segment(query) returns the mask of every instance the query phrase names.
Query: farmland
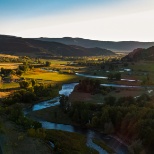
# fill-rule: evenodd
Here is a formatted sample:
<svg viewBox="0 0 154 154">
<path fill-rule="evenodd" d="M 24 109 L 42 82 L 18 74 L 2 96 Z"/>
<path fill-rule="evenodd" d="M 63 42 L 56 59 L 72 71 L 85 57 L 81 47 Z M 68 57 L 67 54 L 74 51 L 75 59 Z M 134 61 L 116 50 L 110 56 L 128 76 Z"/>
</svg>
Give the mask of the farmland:
<svg viewBox="0 0 154 154">
<path fill-rule="evenodd" d="M 0 70 L 1 68 L 8 69 L 17 69 L 20 64 L 21 66 L 21 63 L 0 63 Z"/>
</svg>

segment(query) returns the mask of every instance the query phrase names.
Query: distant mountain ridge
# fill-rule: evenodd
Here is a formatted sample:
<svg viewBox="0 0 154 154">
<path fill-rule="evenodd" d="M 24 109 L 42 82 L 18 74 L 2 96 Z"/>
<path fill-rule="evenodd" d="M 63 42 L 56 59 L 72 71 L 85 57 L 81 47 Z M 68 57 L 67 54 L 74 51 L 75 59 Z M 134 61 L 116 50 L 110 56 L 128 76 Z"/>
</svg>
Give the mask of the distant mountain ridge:
<svg viewBox="0 0 154 154">
<path fill-rule="evenodd" d="M 147 49 L 144 49 L 140 48 L 136 49 L 132 52 L 131 52 L 126 56 L 122 59 L 129 60 L 137 61 L 140 60 L 149 60 L 154 61 L 154 46 L 151 47 Z"/>
<path fill-rule="evenodd" d="M 42 57 L 61 56 L 91 56 L 110 55 L 114 55 L 115 53 L 111 51 L 106 49 L 96 48 L 87 48 L 76 46 L 71 45 L 67 45 L 60 43 L 54 42 L 50 42 L 32 39 L 17 37 L 14 36 L 0 35 L 0 53 L 7 54 L 11 54 L 21 56 L 26 55 L 24 56 Z"/>
<path fill-rule="evenodd" d="M 36 38 L 34 39 L 39 40 L 53 42 L 53 41 L 56 42 L 62 43 L 68 45 L 74 45 L 81 46 L 87 48 L 91 48 L 95 47 L 107 49 L 115 52 L 130 52 L 137 48 L 148 48 L 152 46 L 154 46 L 154 42 L 145 42 L 129 41 L 121 41 L 117 42 L 111 41 L 104 41 L 94 40 L 79 38 L 63 37 L 65 38 L 46 38 L 40 37 L 42 38 Z"/>
</svg>

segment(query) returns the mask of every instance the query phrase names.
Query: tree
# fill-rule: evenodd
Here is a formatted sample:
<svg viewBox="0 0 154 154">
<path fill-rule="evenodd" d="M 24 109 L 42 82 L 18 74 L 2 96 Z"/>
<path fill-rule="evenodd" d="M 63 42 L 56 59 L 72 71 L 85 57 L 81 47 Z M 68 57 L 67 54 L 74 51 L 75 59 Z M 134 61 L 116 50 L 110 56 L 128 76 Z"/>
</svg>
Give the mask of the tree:
<svg viewBox="0 0 154 154">
<path fill-rule="evenodd" d="M 78 110 L 76 108 L 72 117 L 73 121 L 79 122 L 80 121 L 79 114 Z"/>
<path fill-rule="evenodd" d="M 59 99 L 60 105 L 61 108 L 65 110 L 67 110 L 68 104 L 68 96 L 62 95 L 61 95 Z"/>
<path fill-rule="evenodd" d="M 104 98 L 105 102 L 105 104 L 112 106 L 114 106 L 116 101 L 116 97 L 112 96 L 109 96 Z"/>
<path fill-rule="evenodd" d="M 45 66 L 49 67 L 51 64 L 51 62 L 47 61 L 46 60 Z"/>
<path fill-rule="evenodd" d="M 2 85 L 2 77 L 0 75 L 0 89 Z"/>
<path fill-rule="evenodd" d="M 99 124 L 99 120 L 97 116 L 94 116 L 92 119 L 92 125 L 93 127 L 97 127 Z"/>
<path fill-rule="evenodd" d="M 24 88 L 25 89 L 29 87 L 30 86 L 30 82 L 29 82 L 25 80 L 24 80 L 20 82 L 19 81 L 20 88 Z"/>
<path fill-rule="evenodd" d="M 36 85 L 36 80 L 32 79 L 31 81 L 32 85 L 32 87 Z"/>
</svg>

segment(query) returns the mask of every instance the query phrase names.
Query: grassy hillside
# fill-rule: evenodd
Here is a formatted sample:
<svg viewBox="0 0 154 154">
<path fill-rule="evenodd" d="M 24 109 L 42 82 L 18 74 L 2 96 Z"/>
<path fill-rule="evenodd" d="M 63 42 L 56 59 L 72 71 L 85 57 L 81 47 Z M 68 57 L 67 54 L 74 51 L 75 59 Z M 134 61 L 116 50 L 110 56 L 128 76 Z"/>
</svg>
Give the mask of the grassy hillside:
<svg viewBox="0 0 154 154">
<path fill-rule="evenodd" d="M 134 61 L 139 60 L 147 60 L 154 61 L 154 46 L 151 47 L 147 49 L 142 49 L 140 48 L 136 49 L 132 52 L 128 54 L 128 55 L 123 58 L 123 59 L 130 60 L 136 60 Z"/>
</svg>

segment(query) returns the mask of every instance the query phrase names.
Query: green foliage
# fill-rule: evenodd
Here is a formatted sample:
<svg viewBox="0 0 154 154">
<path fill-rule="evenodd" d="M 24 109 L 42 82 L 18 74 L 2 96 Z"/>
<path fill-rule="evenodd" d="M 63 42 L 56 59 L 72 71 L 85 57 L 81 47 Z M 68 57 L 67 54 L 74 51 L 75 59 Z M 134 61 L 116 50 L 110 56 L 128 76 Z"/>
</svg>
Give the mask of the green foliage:
<svg viewBox="0 0 154 154">
<path fill-rule="evenodd" d="M 48 130 L 47 133 L 46 139 L 51 141 L 54 145 L 53 153 L 60 154 L 98 154 L 98 152 L 86 146 L 86 137 L 82 135 L 75 133 L 66 132 L 54 130 Z"/>
<path fill-rule="evenodd" d="M 36 85 L 36 80 L 35 79 L 31 79 L 32 88 L 33 87 Z"/>
<path fill-rule="evenodd" d="M 140 154 L 143 149 L 142 150 L 143 146 L 142 148 L 142 144 L 141 140 L 137 140 L 133 142 L 129 147 L 129 153 L 132 154 Z"/>
<path fill-rule="evenodd" d="M 31 129 L 29 128 L 37 129 L 42 127 L 41 123 L 40 123 L 36 121 L 31 120 L 23 115 L 23 112 L 21 106 L 18 104 L 16 104 L 12 106 L 7 108 L 5 111 L 7 114 L 7 115 L 11 121 L 15 122 L 16 124 L 21 126 L 25 129 Z"/>
<path fill-rule="evenodd" d="M 111 148 L 106 145 L 107 144 L 102 141 L 95 139 L 93 139 L 93 142 L 101 147 L 105 150 L 110 154 L 116 153 L 111 149 Z"/>
<path fill-rule="evenodd" d="M 6 76 L 10 75 L 12 73 L 12 69 L 4 69 L 2 66 L 0 73 L 1 75 Z"/>
<path fill-rule="evenodd" d="M 0 134 L 6 133 L 5 132 L 5 130 L 3 125 L 0 121 Z"/>
<path fill-rule="evenodd" d="M 35 93 L 31 92 L 27 90 L 22 89 L 16 92 L 12 95 L 12 101 L 14 101 L 14 103 L 18 102 L 21 103 L 19 102 L 24 103 L 31 103 L 36 100 L 36 96 Z"/>
<path fill-rule="evenodd" d="M 81 81 L 80 82 L 77 88 L 78 88 L 79 92 L 80 91 L 91 93 L 99 93 L 100 91 L 100 80 L 95 80 L 87 78 Z"/>
<path fill-rule="evenodd" d="M 50 61 L 46 61 L 45 64 L 45 66 L 49 67 L 51 64 L 51 62 Z"/>
<path fill-rule="evenodd" d="M 19 81 L 20 88 L 28 89 L 26 88 L 30 87 L 30 84 L 32 84 L 28 81 L 24 80 L 20 82 Z"/>
<path fill-rule="evenodd" d="M 37 97 L 54 97 L 58 96 L 59 92 L 58 94 L 59 88 L 59 86 L 57 85 L 54 86 L 50 84 L 46 85 L 42 84 L 38 85 L 37 83 L 34 87 L 34 92 Z"/>
<path fill-rule="evenodd" d="M 59 86 L 57 85 L 53 86 L 49 84 L 50 85 L 36 85 L 33 87 L 28 88 L 19 90 L 15 92 L 7 98 L 3 99 L 3 104 L 12 105 L 10 104 L 21 103 L 32 103 L 37 100 L 41 97 L 54 97 L 58 95 Z M 27 83 L 26 84 L 27 86 Z"/>
<path fill-rule="evenodd" d="M 46 137 L 46 131 L 44 129 L 40 128 L 37 129 L 31 128 L 27 130 L 28 135 L 31 137 L 40 138 L 41 139 L 45 139 Z"/>
<path fill-rule="evenodd" d="M 59 97 L 60 107 L 65 111 L 68 109 L 69 105 L 68 100 L 68 96 L 62 95 Z"/>
<path fill-rule="evenodd" d="M 122 97 L 117 100 L 116 101 L 115 97 L 110 96 L 105 98 L 105 102 L 104 105 L 95 104 L 80 102 L 73 102 L 70 108 L 69 109 L 68 113 L 72 120 L 74 122 L 81 125 L 90 127 L 95 128 L 109 134 L 116 132 L 121 134 L 124 137 L 128 139 L 126 140 L 133 141 L 139 140 L 142 142 L 137 142 L 139 143 L 133 145 L 132 148 L 134 152 L 140 151 L 140 147 L 146 147 L 147 150 L 148 148 L 148 152 L 152 151 L 153 147 L 154 139 L 154 107 L 153 102 L 148 102 L 151 101 L 151 100 L 148 95 L 143 94 L 135 100 L 133 97 Z"/>
<path fill-rule="evenodd" d="M 114 106 L 116 102 L 116 97 L 112 96 L 109 96 L 104 98 L 105 102 L 105 104 L 112 106 Z"/>
<path fill-rule="evenodd" d="M 98 127 L 99 125 L 99 120 L 97 116 L 95 116 L 92 118 L 92 122 L 91 122 L 93 127 Z"/>
</svg>

